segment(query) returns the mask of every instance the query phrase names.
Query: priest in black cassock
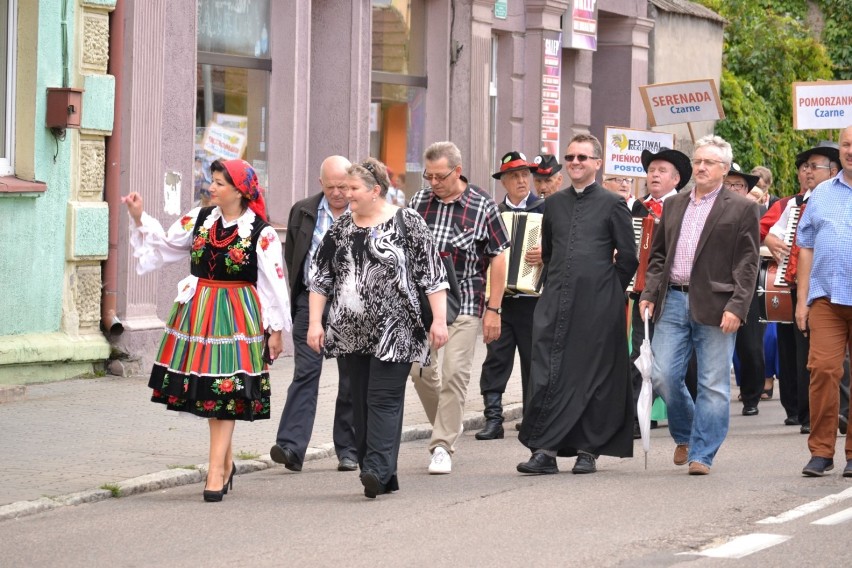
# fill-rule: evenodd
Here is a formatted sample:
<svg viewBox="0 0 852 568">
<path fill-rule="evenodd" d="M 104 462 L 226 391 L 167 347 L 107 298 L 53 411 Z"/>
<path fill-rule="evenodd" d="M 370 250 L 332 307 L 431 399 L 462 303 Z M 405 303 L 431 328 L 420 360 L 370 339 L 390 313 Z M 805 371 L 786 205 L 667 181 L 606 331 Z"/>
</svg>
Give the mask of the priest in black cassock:
<svg viewBox="0 0 852 568">
<path fill-rule="evenodd" d="M 630 212 L 621 196 L 608 191 L 594 180 L 601 163 L 602 146 L 595 136 L 580 134 L 571 140 L 565 155 L 566 167 L 572 186 L 549 197 L 543 219 L 542 254 L 546 273 L 543 291 L 535 311 L 533 326 L 533 349 L 529 388 L 519 440 L 533 452 L 529 461 L 517 465 L 518 472 L 535 474 L 557 473 L 556 456 L 578 456 L 572 473 L 595 473 L 597 456 L 633 457 L 632 426 L 635 412 L 630 376 L 626 326 L 625 291 L 638 266 Z"/>
</svg>

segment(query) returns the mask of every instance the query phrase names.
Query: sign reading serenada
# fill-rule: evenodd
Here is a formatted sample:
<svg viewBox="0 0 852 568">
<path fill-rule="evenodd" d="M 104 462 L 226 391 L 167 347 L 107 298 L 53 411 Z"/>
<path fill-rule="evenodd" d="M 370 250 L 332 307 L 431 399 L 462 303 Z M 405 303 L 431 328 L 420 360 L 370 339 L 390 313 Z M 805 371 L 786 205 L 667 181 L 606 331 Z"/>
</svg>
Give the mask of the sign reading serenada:
<svg viewBox="0 0 852 568">
<path fill-rule="evenodd" d="M 793 99 L 793 118 L 794 128 L 800 130 L 810 129 L 814 130 L 844 128 L 852 123 L 852 81 L 835 81 L 831 82 L 794 82 L 792 87 Z"/>
<path fill-rule="evenodd" d="M 704 79 L 693 81 L 654 84 L 639 87 L 650 125 L 654 126 L 723 119 L 724 114 L 717 88 L 713 79 Z"/>
</svg>

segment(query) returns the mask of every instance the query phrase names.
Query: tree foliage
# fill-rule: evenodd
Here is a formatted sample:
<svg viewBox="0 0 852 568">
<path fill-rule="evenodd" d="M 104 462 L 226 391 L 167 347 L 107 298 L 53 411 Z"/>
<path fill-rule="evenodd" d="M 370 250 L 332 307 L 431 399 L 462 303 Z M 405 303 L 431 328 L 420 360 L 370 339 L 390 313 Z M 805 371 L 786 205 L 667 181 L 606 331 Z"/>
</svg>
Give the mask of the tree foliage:
<svg viewBox="0 0 852 568">
<path fill-rule="evenodd" d="M 792 125 L 792 82 L 836 79 L 850 72 L 848 61 L 852 60 L 852 50 L 849 46 L 849 25 L 852 21 L 852 4 L 847 0 L 820 0 L 816 3 L 826 14 L 838 4 L 841 18 L 832 13 L 833 20 L 824 19 L 823 37 L 833 37 L 830 49 L 813 34 L 807 3 L 799 0 L 698 0 L 704 5 L 716 11 L 730 22 L 725 28 L 723 73 L 720 89 L 726 118 L 717 124 L 716 131 L 733 145 L 735 159 L 744 169 L 763 164 L 772 170 L 776 178 L 775 191 L 784 195 L 798 191 L 794 161 L 796 154 L 828 136 L 825 132 L 795 131 Z"/>
</svg>

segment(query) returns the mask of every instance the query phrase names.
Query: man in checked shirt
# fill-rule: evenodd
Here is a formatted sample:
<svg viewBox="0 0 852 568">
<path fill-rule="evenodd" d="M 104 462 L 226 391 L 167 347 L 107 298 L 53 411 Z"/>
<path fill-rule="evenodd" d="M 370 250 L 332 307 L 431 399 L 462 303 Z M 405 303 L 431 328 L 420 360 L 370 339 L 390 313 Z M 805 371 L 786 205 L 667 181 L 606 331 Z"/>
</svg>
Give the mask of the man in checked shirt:
<svg viewBox="0 0 852 568">
<path fill-rule="evenodd" d="M 461 151 L 451 142 L 438 142 L 429 146 L 424 153 L 425 169 L 422 176 L 429 186 L 415 194 L 409 203 L 424 219 L 432 231 L 442 255 L 452 255 L 461 293 L 461 309 L 458 317 L 448 329 L 450 338 L 442 350 L 442 360 L 439 367 L 439 353 L 432 351 L 430 368 L 413 365 L 411 372 L 416 389 L 433 428 L 429 449 L 432 455 L 428 470 L 430 474 L 449 474 L 452 469 L 452 455 L 462 430 L 465 403 L 476 339 L 481 317 L 484 343 L 489 343 L 499 338 L 501 331 L 501 304 L 505 282 L 506 261 L 501 252 L 509 246 L 509 238 L 496 204 L 485 192 L 470 184 L 462 175 Z M 491 264 L 490 300 L 487 306 L 485 301 L 486 271 Z"/>
</svg>

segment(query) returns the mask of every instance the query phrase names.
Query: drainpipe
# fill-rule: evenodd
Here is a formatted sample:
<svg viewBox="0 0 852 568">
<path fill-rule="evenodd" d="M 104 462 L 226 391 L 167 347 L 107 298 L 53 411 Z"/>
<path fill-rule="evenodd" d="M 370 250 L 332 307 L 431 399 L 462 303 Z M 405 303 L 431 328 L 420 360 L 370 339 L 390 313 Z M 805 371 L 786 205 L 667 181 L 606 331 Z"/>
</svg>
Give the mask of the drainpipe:
<svg viewBox="0 0 852 568">
<path fill-rule="evenodd" d="M 108 205 L 109 219 L 108 255 L 102 267 L 101 327 L 108 336 L 120 335 L 124 328 L 116 313 L 117 302 L 119 221 L 122 207 L 120 181 L 121 157 L 122 110 L 124 37 L 126 0 L 117 0 L 114 11 L 110 14 L 110 32 L 108 72 L 115 78 L 114 118 L 112 134 L 105 139 L 105 179 L 104 198 Z"/>
</svg>

